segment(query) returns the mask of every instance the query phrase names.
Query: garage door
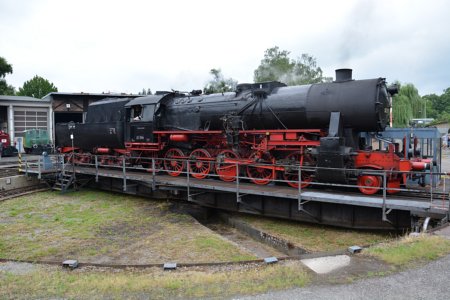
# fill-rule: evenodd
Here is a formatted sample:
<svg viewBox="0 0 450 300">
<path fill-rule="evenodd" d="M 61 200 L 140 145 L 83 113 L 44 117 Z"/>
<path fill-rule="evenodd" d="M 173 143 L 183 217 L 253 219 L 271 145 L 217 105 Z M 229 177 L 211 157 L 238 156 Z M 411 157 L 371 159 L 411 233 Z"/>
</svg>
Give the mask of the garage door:
<svg viewBox="0 0 450 300">
<path fill-rule="evenodd" d="M 23 137 L 25 130 L 30 129 L 44 129 L 48 131 L 48 110 L 45 108 L 14 108 L 14 125 L 15 137 Z"/>
</svg>

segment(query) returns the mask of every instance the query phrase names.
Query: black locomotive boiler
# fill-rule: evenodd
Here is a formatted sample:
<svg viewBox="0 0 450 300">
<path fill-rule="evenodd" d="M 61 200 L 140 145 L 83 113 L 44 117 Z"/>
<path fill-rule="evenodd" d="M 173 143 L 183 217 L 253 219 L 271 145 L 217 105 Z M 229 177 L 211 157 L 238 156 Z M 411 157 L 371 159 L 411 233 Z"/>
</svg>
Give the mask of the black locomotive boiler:
<svg viewBox="0 0 450 300">
<path fill-rule="evenodd" d="M 78 152 L 75 163 L 89 163 L 92 159 L 91 153 L 101 155 L 100 163 L 104 165 L 122 165 L 124 158 L 127 163 L 151 168 L 150 158 L 156 159 L 156 167 L 175 177 L 187 171 L 200 180 L 214 173 L 223 181 L 234 181 L 238 172 L 245 172 L 249 180 L 257 184 L 266 184 L 280 177 L 293 187 L 307 187 L 312 181 L 338 183 L 357 182 L 361 191 L 366 194 L 376 193 L 381 187 L 382 181 L 380 177 L 366 170 L 389 170 L 387 185 L 392 193 L 406 182 L 407 177 L 396 172 L 425 168 L 427 162 L 412 161 L 399 155 L 393 144 L 386 150 L 372 150 L 359 139 L 360 132 L 381 132 L 388 125 L 390 117 L 391 96 L 397 92 L 396 88 L 388 88 L 384 78 L 353 80 L 349 69 L 336 70 L 336 81 L 332 82 L 298 86 L 288 86 L 279 82 L 269 82 L 238 85 L 235 92 L 206 95 L 197 90 L 190 93 L 164 92 L 133 99 L 114 100 L 108 99 L 94 103 L 89 106 L 85 123 L 70 127 L 65 124 L 56 124 L 56 141 L 62 152 Z M 70 139 L 71 132 L 76 137 L 73 148 Z M 351 173 L 345 169 L 357 170 Z"/>
</svg>

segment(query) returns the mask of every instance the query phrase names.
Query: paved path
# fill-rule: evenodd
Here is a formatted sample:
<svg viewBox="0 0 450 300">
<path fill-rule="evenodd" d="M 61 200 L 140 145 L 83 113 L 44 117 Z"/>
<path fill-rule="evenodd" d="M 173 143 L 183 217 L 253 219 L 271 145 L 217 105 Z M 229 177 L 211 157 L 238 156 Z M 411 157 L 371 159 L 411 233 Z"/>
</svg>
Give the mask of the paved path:
<svg viewBox="0 0 450 300">
<path fill-rule="evenodd" d="M 399 273 L 390 276 L 366 279 L 358 281 L 352 284 L 344 285 L 335 285 L 313 286 L 271 293 L 249 297 L 239 298 L 244 299 L 260 300 L 265 299 L 306 299 L 310 300 L 321 299 L 407 299 L 450 299 L 450 255 L 438 260 L 418 269 L 412 269 Z"/>
<path fill-rule="evenodd" d="M 270 293 L 249 297 L 239 298 L 243 299 L 261 300 L 266 299 L 306 299 L 310 300 L 321 299 L 374 299 L 378 300 L 383 299 L 450 299 L 450 255 L 421 267 L 409 270 L 388 276 L 359 280 L 352 284 L 330 285 L 332 284 L 310 286 L 306 288 L 300 288 Z M 450 239 L 450 226 L 446 227 L 434 233 L 449 239 Z"/>
</svg>

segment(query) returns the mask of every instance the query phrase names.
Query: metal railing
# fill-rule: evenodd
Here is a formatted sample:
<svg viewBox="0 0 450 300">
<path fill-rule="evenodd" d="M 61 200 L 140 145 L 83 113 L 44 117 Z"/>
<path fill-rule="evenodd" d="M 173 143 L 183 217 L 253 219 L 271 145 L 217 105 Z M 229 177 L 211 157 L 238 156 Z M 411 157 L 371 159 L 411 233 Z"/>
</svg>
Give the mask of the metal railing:
<svg viewBox="0 0 450 300">
<path fill-rule="evenodd" d="M 402 176 L 406 174 L 409 179 L 425 174 L 419 171 L 407 172 L 380 170 L 345 169 L 312 167 L 287 164 L 276 164 L 277 167 L 286 168 L 297 171 L 298 181 L 276 178 L 269 178 L 269 185 L 281 183 L 285 184 L 295 182 L 298 187 L 298 209 L 303 211 L 303 205 L 311 200 L 302 200 L 302 194 L 311 187 L 318 187 L 323 186 L 327 187 L 350 188 L 354 189 L 362 187 L 352 183 L 332 183 L 309 181 L 303 181 L 301 176 L 305 173 L 311 174 L 320 169 L 328 171 L 344 171 L 349 177 L 357 175 L 368 175 L 377 177 L 381 179 L 381 186 L 361 186 L 365 189 L 375 189 L 380 190 L 382 195 L 382 217 L 384 221 L 388 221 L 387 215 L 393 210 L 387 205 L 388 194 L 395 192 L 425 193 L 429 194 L 429 207 L 433 207 L 433 201 L 442 199 L 442 207 L 448 200 L 447 207 L 443 208 L 450 212 L 449 190 L 444 182 L 442 191 L 436 191 L 435 186 L 439 183 L 435 181 L 442 176 L 447 176 L 447 173 L 429 171 L 426 175 L 429 179 L 429 188 L 408 187 L 404 188 L 388 187 L 388 179 L 392 176 Z M 162 173 L 167 174 L 168 170 L 164 169 L 164 165 L 174 162 L 184 166 L 178 173 L 185 176 L 188 200 L 193 202 L 195 194 L 191 194 L 192 184 L 192 176 L 199 173 L 194 173 L 191 169 L 191 164 L 203 160 L 163 158 L 146 158 L 140 157 L 93 155 L 87 158 L 85 154 L 79 156 L 72 153 L 68 155 L 49 155 L 53 170 L 60 172 L 72 171 L 75 175 L 77 166 L 90 167 L 95 168 L 95 181 L 99 181 L 99 170 L 103 167 L 122 170 L 123 180 L 123 190 L 126 191 L 129 172 L 146 170 L 151 173 L 152 178 L 151 183 L 152 190 L 156 190 L 157 176 Z M 230 181 L 234 181 L 236 197 L 236 201 L 240 203 L 246 194 L 241 194 L 241 185 L 243 181 L 251 181 L 251 178 L 242 174 L 246 167 L 269 169 L 272 165 L 261 163 L 235 163 L 228 163 L 229 167 L 233 164 L 237 172 Z M 48 171 L 48 166 L 41 155 L 36 162 L 28 162 L 25 158 L 25 174 L 30 168 L 38 169 L 38 178 L 41 179 L 43 171 Z M 214 161 L 208 161 L 211 171 L 207 176 L 211 178 L 221 178 L 214 171 Z M 142 165 L 152 167 L 146 168 L 135 165 L 136 160 Z M 121 162 L 119 164 L 101 163 L 107 161 Z M 359 194 L 363 196 L 372 196 L 379 197 L 379 191 L 377 195 L 369 195 Z M 83 163 L 83 157 L 87 161 Z M 307 188 L 301 186 L 307 184 Z M 66 163 L 74 161 L 77 163 Z"/>
</svg>

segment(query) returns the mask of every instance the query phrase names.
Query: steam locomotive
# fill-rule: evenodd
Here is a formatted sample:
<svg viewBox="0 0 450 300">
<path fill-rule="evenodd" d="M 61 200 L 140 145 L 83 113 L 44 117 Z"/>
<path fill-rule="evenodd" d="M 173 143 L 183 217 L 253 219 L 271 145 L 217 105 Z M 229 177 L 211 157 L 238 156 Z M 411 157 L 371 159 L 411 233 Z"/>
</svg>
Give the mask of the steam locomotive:
<svg viewBox="0 0 450 300">
<path fill-rule="evenodd" d="M 263 185 L 282 177 L 291 187 L 304 188 L 313 182 L 336 183 L 356 183 L 363 194 L 373 194 L 379 191 L 383 181 L 374 171 L 386 170 L 388 192 L 394 192 L 406 183 L 407 175 L 398 171 L 424 170 L 427 166 L 428 161 L 414 161 L 399 155 L 400 150 L 393 144 L 382 150 L 372 150 L 360 136 L 360 132 L 380 132 L 389 124 L 390 116 L 391 96 L 397 92 L 396 87 L 388 87 L 384 78 L 353 80 L 351 69 L 336 70 L 336 80 L 332 82 L 298 86 L 288 86 L 279 82 L 268 82 L 238 85 L 235 92 L 204 95 L 198 89 L 190 93 L 164 92 L 133 99 L 107 99 L 93 103 L 89 106 L 85 124 L 57 124 L 55 129 L 57 145 L 62 153 L 77 152 L 73 163 L 92 163 L 92 154 L 100 155 L 100 165 L 122 165 L 124 159 L 129 164 L 161 169 L 174 177 L 188 171 L 195 178 L 202 179 L 214 173 L 223 181 L 234 181 L 239 172 L 245 172 L 246 177 L 254 183 Z M 152 166 L 150 158 L 156 159 Z"/>
</svg>

